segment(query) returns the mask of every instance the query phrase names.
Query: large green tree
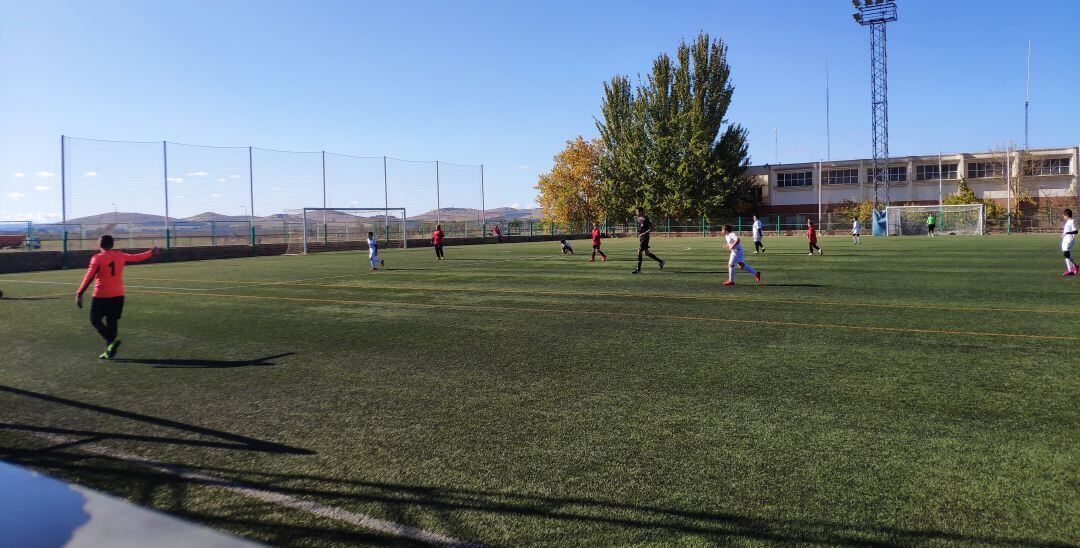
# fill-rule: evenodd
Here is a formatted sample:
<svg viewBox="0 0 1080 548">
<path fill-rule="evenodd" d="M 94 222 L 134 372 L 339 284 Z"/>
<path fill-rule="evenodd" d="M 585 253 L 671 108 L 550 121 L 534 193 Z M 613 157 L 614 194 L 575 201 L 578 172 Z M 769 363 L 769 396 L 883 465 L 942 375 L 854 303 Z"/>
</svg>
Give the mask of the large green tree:
<svg viewBox="0 0 1080 548">
<path fill-rule="evenodd" d="M 752 184 L 744 174 L 749 162 L 746 129 L 728 121 L 726 116 L 734 92 L 725 44 L 702 33 L 691 43 L 681 42 L 673 59 L 665 53 L 658 56 L 644 82 L 634 88 L 627 76 L 617 76 L 605 83 L 601 115 L 596 124 L 606 148 L 599 165 L 602 182 L 598 201 L 613 218 L 629 213 L 637 205 L 644 205 L 657 214 L 674 217 L 713 215 L 733 211 L 752 200 Z"/>
</svg>

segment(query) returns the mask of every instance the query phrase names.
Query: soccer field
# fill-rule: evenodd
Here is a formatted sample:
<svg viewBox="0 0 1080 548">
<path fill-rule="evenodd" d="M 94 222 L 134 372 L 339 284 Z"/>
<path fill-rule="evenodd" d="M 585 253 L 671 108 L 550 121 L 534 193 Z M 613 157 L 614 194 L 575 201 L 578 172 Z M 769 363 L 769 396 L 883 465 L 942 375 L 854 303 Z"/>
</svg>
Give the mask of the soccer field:
<svg viewBox="0 0 1080 548">
<path fill-rule="evenodd" d="M 725 287 L 727 254 L 720 238 L 654 238 L 653 250 L 668 262 L 664 272 L 647 259 L 642 275 L 632 275 L 636 239 L 605 240 L 608 262 L 587 263 L 588 242 L 576 241 L 577 256 L 560 255 L 558 242 L 446 247 L 447 261 L 435 262 L 432 249 L 385 250 L 386 270 L 368 273 L 365 252 L 131 266 L 125 272 L 128 294 L 117 360 L 100 362 L 102 343 L 71 299 L 82 270 L 1 275 L 0 458 L 261 542 L 296 545 L 433 542 L 508 545 L 744 544 L 797 543 L 1074 545 L 1080 541 L 1080 317 L 1080 280 L 1065 277 L 1056 238 L 1051 236 L 921 238 L 822 238 L 823 256 L 808 257 L 804 238 L 766 238 L 767 253 L 746 258 L 763 273 L 762 285 L 740 272 L 735 287 Z"/>
</svg>

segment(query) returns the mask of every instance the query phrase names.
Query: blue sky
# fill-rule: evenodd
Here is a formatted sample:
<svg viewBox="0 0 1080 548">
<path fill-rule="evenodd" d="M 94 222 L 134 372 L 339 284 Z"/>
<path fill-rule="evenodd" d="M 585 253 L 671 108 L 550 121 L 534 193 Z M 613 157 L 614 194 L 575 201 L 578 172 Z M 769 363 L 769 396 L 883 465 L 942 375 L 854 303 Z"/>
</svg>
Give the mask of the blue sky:
<svg viewBox="0 0 1080 548">
<path fill-rule="evenodd" d="M 552 156 L 574 135 L 594 136 L 602 83 L 613 75 L 645 73 L 654 57 L 703 30 L 728 42 L 736 92 L 729 118 L 749 128 L 753 163 L 774 161 L 773 128 L 779 128 L 781 161 L 812 161 L 826 156 L 824 108 L 825 64 L 830 64 L 833 159 L 869 154 L 868 31 L 852 22 L 850 1 L 786 0 L 763 2 L 566 2 L 100 1 L 0 0 L 0 217 L 51 219 L 59 214 L 59 135 L 259 147 L 484 164 L 488 207 L 532 203 L 536 175 L 550 168 Z M 1022 136 L 1026 43 L 1033 40 L 1031 146 L 1075 146 L 1080 143 L 1079 2 L 1038 3 L 1038 10 L 1019 2 L 899 1 L 900 20 L 889 28 L 891 153 L 897 155 L 985 149 Z M 123 209 L 158 209 L 157 199 L 140 202 L 134 181 L 129 182 Z M 375 202 L 341 187 L 335 205 Z M 281 196 L 257 209 L 283 207 L 289 200 Z M 112 156 L 115 170 L 129 169 L 120 155 Z M 227 179 L 232 165 L 206 180 Z M 239 161 L 231 156 L 207 162 L 225 165 Z M 279 171 L 310 176 L 304 166 Z M 240 213 L 232 198 L 223 213 Z M 418 181 L 408 194 L 429 192 Z M 184 168 L 203 172 L 197 159 Z M 462 197 L 442 206 L 471 204 Z"/>
</svg>

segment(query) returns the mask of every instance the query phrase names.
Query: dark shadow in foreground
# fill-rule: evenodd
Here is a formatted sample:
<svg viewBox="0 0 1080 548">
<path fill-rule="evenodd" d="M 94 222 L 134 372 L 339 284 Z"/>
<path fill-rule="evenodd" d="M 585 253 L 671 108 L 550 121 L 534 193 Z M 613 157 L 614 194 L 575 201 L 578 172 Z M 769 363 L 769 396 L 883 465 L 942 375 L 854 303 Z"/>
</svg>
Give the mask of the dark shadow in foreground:
<svg viewBox="0 0 1080 548">
<path fill-rule="evenodd" d="M 292 352 L 288 352 L 280 354 L 246 360 L 224 360 L 190 359 L 124 358 L 117 358 L 110 361 L 118 363 L 139 364 L 149 365 L 160 368 L 229 368 L 259 366 L 272 366 L 276 363 L 269 361 L 296 354 Z"/>
</svg>

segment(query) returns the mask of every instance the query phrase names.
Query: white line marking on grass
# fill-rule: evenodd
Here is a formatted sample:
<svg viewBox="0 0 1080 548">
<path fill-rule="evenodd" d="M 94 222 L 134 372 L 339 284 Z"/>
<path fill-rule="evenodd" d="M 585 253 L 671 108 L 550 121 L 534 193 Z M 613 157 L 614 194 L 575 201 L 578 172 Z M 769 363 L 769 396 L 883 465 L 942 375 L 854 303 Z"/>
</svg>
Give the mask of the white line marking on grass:
<svg viewBox="0 0 1080 548">
<path fill-rule="evenodd" d="M 177 287 L 155 286 L 131 285 L 125 283 L 125 288 L 148 289 L 178 290 L 183 291 L 208 291 L 213 288 L 189 288 Z M 57 285 L 62 285 L 78 287 L 79 283 L 77 282 L 62 282 L 54 281 L 32 280 L 4 280 L 20 283 L 42 284 Z"/>
<path fill-rule="evenodd" d="M 382 519 L 334 506 L 326 505 L 278 492 L 262 489 L 226 479 L 191 471 L 179 465 L 164 463 L 122 451 L 111 449 L 96 443 L 84 443 L 77 446 L 79 450 L 136 464 L 189 480 L 223 489 L 227 491 L 268 503 L 309 513 L 317 516 L 347 523 L 388 534 L 434 545 L 468 547 L 479 545 L 427 530 Z M 79 441 L 78 438 L 46 433 L 33 433 L 36 436 L 56 444 L 69 444 Z"/>
</svg>

